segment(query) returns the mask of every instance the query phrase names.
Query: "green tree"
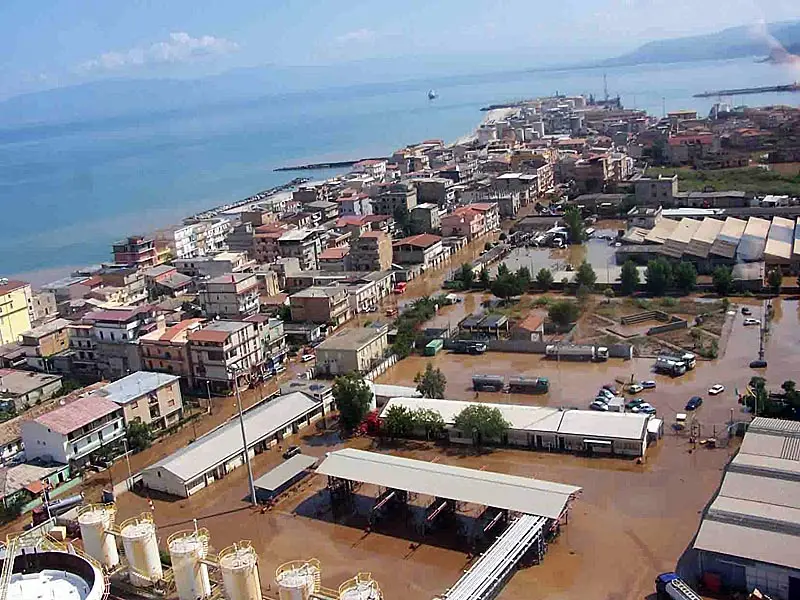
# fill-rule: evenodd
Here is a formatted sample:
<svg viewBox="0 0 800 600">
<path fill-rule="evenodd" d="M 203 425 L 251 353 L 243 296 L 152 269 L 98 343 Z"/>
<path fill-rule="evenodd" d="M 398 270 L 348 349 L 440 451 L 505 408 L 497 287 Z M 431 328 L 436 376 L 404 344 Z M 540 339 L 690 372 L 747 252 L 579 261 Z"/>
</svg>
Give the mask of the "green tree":
<svg viewBox="0 0 800 600">
<path fill-rule="evenodd" d="M 423 397 L 443 399 L 445 396 L 445 392 L 447 380 L 445 376 L 439 368 L 434 368 L 432 363 L 428 361 L 424 372 L 419 372 L 414 376 L 414 381 L 417 385 L 417 390 L 421 393 Z"/>
<path fill-rule="evenodd" d="M 281 305 L 278 310 L 278 316 L 282 321 L 287 322 L 291 322 L 291 310 L 289 305 Z"/>
<path fill-rule="evenodd" d="M 585 259 L 578 268 L 575 277 L 575 282 L 579 287 L 583 286 L 591 290 L 596 282 L 597 276 L 590 264 Z"/>
<path fill-rule="evenodd" d="M 514 274 L 519 281 L 522 286 L 526 291 L 530 286 L 532 278 L 530 271 L 527 266 L 523 266 L 518 269 Z"/>
<path fill-rule="evenodd" d="M 745 399 L 745 405 L 759 414 L 763 414 L 769 400 L 769 394 L 766 385 L 766 379 L 759 376 L 753 376 L 749 382 L 749 387 L 753 394 L 753 395 Z"/>
<path fill-rule="evenodd" d="M 569 233 L 569 237 L 570 243 L 579 244 L 584 241 L 584 228 L 580 210 L 577 206 L 572 205 L 566 208 L 564 215 L 564 221 Z"/>
<path fill-rule="evenodd" d="M 768 272 L 767 281 L 768 285 L 770 289 L 773 293 L 778 294 L 782 285 L 783 274 L 780 267 L 775 267 Z"/>
<path fill-rule="evenodd" d="M 466 435 L 472 435 L 474 443 L 481 447 L 484 442 L 492 440 L 502 441 L 508 430 L 510 425 L 503 417 L 499 409 L 482 404 L 474 404 L 468 406 L 456 415 L 454 421 L 455 427 Z"/>
<path fill-rule="evenodd" d="M 410 234 L 410 217 L 407 209 L 402 206 L 397 206 L 393 212 L 393 216 L 395 221 L 396 227 L 406 233 Z"/>
<path fill-rule="evenodd" d="M 148 424 L 134 421 L 128 425 L 126 434 L 128 446 L 132 452 L 137 453 L 151 446 L 152 440 L 152 434 L 150 426 Z"/>
<path fill-rule="evenodd" d="M 409 437 L 413 432 L 415 423 L 413 412 L 404 406 L 394 405 L 388 409 L 386 416 L 383 420 L 385 429 L 390 438 L 402 438 Z"/>
<path fill-rule="evenodd" d="M 673 271 L 675 286 L 678 290 L 685 294 L 691 293 L 695 289 L 697 280 L 697 272 L 693 263 L 686 261 L 684 261 L 677 264 Z"/>
<path fill-rule="evenodd" d="M 655 296 L 659 296 L 664 295 L 669 288 L 673 286 L 673 278 L 672 269 L 670 263 L 661 258 L 659 258 L 648 262 L 645 278 L 648 292 Z"/>
<path fill-rule="evenodd" d="M 372 401 L 372 393 L 362 377 L 356 374 L 352 373 L 337 377 L 334 382 L 332 393 L 340 414 L 340 424 L 345 433 L 352 433 L 367 415 Z"/>
<path fill-rule="evenodd" d="M 540 289 L 544 291 L 548 291 L 552 287 L 554 280 L 552 273 L 549 269 L 545 268 L 541 268 L 538 272 L 535 280 L 537 285 Z"/>
<path fill-rule="evenodd" d="M 504 262 L 498 265 L 497 273 L 497 277 L 505 276 L 510 274 L 510 270 Z"/>
<path fill-rule="evenodd" d="M 504 300 L 508 300 L 509 298 L 523 294 L 525 290 L 522 283 L 514 274 L 507 273 L 503 275 L 498 274 L 498 277 L 491 283 L 490 290 L 493 295 Z"/>
<path fill-rule="evenodd" d="M 625 295 L 629 295 L 635 292 L 640 282 L 639 272 L 636 266 L 632 261 L 628 260 L 623 265 L 621 269 L 620 280 L 621 278 L 621 292 Z"/>
<path fill-rule="evenodd" d="M 441 435 L 445 428 L 445 423 L 440 413 L 431 409 L 419 408 L 413 411 L 414 427 L 425 430 L 426 439 L 436 439 Z"/>
<path fill-rule="evenodd" d="M 479 276 L 480 285 L 484 289 L 488 289 L 491 283 L 491 279 L 490 274 L 488 268 L 484 265 L 480 271 Z"/>
<path fill-rule="evenodd" d="M 548 309 L 548 316 L 550 320 L 558 325 L 565 326 L 576 321 L 580 313 L 579 307 L 575 303 L 567 301 L 559 301 L 550 305 Z"/>
<path fill-rule="evenodd" d="M 796 382 L 792 380 L 787 380 L 782 383 L 781 387 L 786 394 L 790 394 L 796 391 Z"/>
<path fill-rule="evenodd" d="M 467 263 L 464 263 L 457 272 L 455 278 L 462 282 L 463 288 L 467 290 L 471 288 L 475 278 L 474 272 L 471 265 Z"/>
<path fill-rule="evenodd" d="M 719 266 L 712 272 L 712 283 L 717 294 L 721 296 L 726 296 L 733 290 L 733 282 L 732 271 L 729 267 L 723 266 Z"/>
</svg>

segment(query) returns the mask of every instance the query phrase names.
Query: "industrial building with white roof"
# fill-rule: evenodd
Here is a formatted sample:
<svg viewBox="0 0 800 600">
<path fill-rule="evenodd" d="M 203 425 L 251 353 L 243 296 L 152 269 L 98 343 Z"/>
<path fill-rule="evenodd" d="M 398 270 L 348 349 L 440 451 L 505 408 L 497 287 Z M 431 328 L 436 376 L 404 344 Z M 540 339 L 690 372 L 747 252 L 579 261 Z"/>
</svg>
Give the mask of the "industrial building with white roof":
<svg viewBox="0 0 800 600">
<path fill-rule="evenodd" d="M 147 468 L 141 472 L 142 482 L 148 488 L 181 497 L 188 497 L 244 463 L 243 446 L 238 418 L 234 418 L 212 431 L 198 438 L 188 446 Z M 244 412 L 244 424 L 250 456 L 260 453 L 277 444 L 286 436 L 292 435 L 323 416 L 323 403 L 300 392 L 295 392 L 276 397 Z"/>
<path fill-rule="evenodd" d="M 800 422 L 758 417 L 751 422 L 739 452 L 729 465 L 717 495 L 705 513 L 693 545 L 692 556 L 697 559 L 687 562 L 687 568 L 694 571 L 686 576 L 699 578 L 707 571 L 721 576 L 724 588 L 734 591 L 749 591 L 755 588 L 775 598 L 800 598 Z"/>
<path fill-rule="evenodd" d="M 506 440 L 498 440 L 513 446 L 535 449 L 572 451 L 644 457 L 651 437 L 647 431 L 652 417 L 643 414 L 604 412 L 509 404 L 482 403 L 481 405 L 498 409 L 509 425 Z M 393 406 L 402 406 L 409 410 L 428 409 L 440 414 L 447 428 L 450 441 L 454 443 L 473 444 L 472 432 L 460 432 L 454 425 L 456 414 L 474 403 L 454 400 L 419 398 L 391 398 L 380 414 L 385 418 Z M 660 437 L 663 425 L 659 425 L 655 437 Z"/>
</svg>

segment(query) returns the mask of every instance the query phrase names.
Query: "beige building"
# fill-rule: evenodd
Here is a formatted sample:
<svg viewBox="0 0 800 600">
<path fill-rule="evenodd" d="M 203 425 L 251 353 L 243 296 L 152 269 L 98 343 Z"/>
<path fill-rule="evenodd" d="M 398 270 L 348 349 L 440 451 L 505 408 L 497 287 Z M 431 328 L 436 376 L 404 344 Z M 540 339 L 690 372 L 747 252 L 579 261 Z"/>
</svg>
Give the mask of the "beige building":
<svg viewBox="0 0 800 600">
<path fill-rule="evenodd" d="M 48 363 L 47 358 L 69 349 L 70 345 L 69 330 L 70 320 L 59 318 L 24 333 L 20 337 L 20 342 L 26 357 L 26 361 L 29 367 L 41 371 L 50 371 L 51 367 Z"/>
<path fill-rule="evenodd" d="M 409 213 L 417 204 L 417 191 L 415 186 L 409 183 L 399 183 L 397 184 L 392 184 L 379 188 L 379 193 L 373 200 L 373 213 L 377 215 L 388 215 L 392 216 L 399 210 Z"/>
<path fill-rule="evenodd" d="M 18 341 L 18 336 L 31 329 L 30 310 L 29 306 L 32 295 L 30 284 L 24 282 L 5 279 L 0 279 L 0 346 Z"/>
<path fill-rule="evenodd" d="M 438 266 L 449 257 L 449 249 L 442 244 L 442 237 L 431 234 L 420 234 L 396 241 L 393 245 L 393 261 L 400 265 L 421 265 L 425 269 Z"/>
<path fill-rule="evenodd" d="M 191 332 L 200 329 L 204 323 L 204 319 L 196 318 L 184 320 L 162 331 L 154 331 L 139 338 L 139 346 L 141 354 L 141 364 L 144 370 L 175 375 L 183 378 L 187 383 L 191 376 L 191 367 L 189 359 L 188 336 Z"/>
<path fill-rule="evenodd" d="M 393 258 L 393 252 L 391 239 L 388 234 L 381 231 L 370 231 L 364 233 L 352 242 L 350 249 L 350 268 L 354 271 L 383 271 L 391 269 Z"/>
<path fill-rule="evenodd" d="M 177 375 L 139 371 L 105 386 L 99 389 L 96 394 L 115 403 L 123 409 L 124 420 L 126 425 L 136 422 L 147 424 L 156 429 L 168 428 L 178 422 L 182 415 L 182 397 L 180 387 L 180 379 Z"/>
<path fill-rule="evenodd" d="M 260 375 L 264 364 L 264 353 L 256 324 L 250 322 L 228 321 L 215 321 L 201 329 L 189 333 L 189 356 L 192 372 L 191 387 L 204 387 L 216 391 L 230 391 L 234 386 L 234 377 L 238 376 L 239 383 L 245 385 L 255 376 Z"/>
<path fill-rule="evenodd" d="M 297 322 L 327 323 L 335 328 L 352 318 L 347 288 L 335 286 L 313 286 L 293 294 L 289 297 L 292 320 Z"/>
<path fill-rule="evenodd" d="M 354 372 L 361 373 L 367 373 L 384 359 L 390 347 L 388 341 L 388 325 L 377 328 L 361 328 L 345 330 L 330 337 L 316 348 L 316 365 L 318 373 L 328 375 L 336 375 Z"/>
<path fill-rule="evenodd" d="M 209 317 L 232 318 L 245 317 L 257 313 L 259 308 L 259 285 L 257 277 L 251 273 L 229 273 L 209 280 L 203 283 L 199 295 L 199 302 L 205 315 Z"/>
<path fill-rule="evenodd" d="M 441 228 L 440 210 L 438 205 L 433 203 L 423 203 L 418 205 L 411 211 L 410 218 L 418 233 L 437 233 Z"/>
</svg>

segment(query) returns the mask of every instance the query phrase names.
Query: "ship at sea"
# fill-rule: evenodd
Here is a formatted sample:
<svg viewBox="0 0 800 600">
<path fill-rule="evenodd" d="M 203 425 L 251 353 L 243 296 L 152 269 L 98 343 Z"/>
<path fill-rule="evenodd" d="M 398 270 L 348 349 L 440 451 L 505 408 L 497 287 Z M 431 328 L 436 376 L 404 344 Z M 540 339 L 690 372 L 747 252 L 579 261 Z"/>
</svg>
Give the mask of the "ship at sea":
<svg viewBox="0 0 800 600">
<path fill-rule="evenodd" d="M 434 90 L 432 89 L 428 91 L 428 99 L 430 100 L 434 100 L 439 97 L 438 96 L 437 92 Z"/>
</svg>

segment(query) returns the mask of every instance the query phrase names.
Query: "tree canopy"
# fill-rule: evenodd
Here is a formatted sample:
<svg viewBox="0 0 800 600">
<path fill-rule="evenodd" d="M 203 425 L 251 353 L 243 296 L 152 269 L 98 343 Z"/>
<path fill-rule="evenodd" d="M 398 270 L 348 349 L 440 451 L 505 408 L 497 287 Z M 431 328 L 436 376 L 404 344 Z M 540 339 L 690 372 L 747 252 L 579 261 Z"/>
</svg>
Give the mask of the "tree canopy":
<svg viewBox="0 0 800 600">
<path fill-rule="evenodd" d="M 474 404 L 466 407 L 456 415 L 454 421 L 455 427 L 467 435 L 472 435 L 476 445 L 480 445 L 489 440 L 502 440 L 511 425 L 503 417 L 499 409 L 482 404 Z"/>
<path fill-rule="evenodd" d="M 583 242 L 585 237 L 583 223 L 580 210 L 578 207 L 573 205 L 568 207 L 565 211 L 564 216 L 564 221 L 569 233 L 570 242 L 574 244 L 579 244 Z"/>
<path fill-rule="evenodd" d="M 597 278 L 595 271 L 585 259 L 578 268 L 575 277 L 575 283 L 580 287 L 582 286 L 592 290 Z"/>
<path fill-rule="evenodd" d="M 441 399 L 445 397 L 445 392 L 447 380 L 445 376 L 439 368 L 434 368 L 432 363 L 428 362 L 424 371 L 416 374 L 413 381 L 417 384 L 417 390 L 421 393 L 423 397 L 430 398 L 437 398 Z"/>
<path fill-rule="evenodd" d="M 475 279 L 475 276 L 472 268 L 470 264 L 464 262 L 455 275 L 455 279 L 461 281 L 463 289 L 470 289 Z"/>
<path fill-rule="evenodd" d="M 126 434 L 128 446 L 132 452 L 137 453 L 151 446 L 152 440 L 152 432 L 150 426 L 144 422 L 133 421 L 128 425 Z"/>
<path fill-rule="evenodd" d="M 332 390 L 333 396 L 340 413 L 340 425 L 347 434 L 355 430 L 367 415 L 372 401 L 372 393 L 362 377 L 351 373 L 336 378 Z"/>
<path fill-rule="evenodd" d="M 769 287 L 773 293 L 779 293 L 782 285 L 783 274 L 780 267 L 775 267 L 769 271 L 767 278 L 767 282 Z"/>
<path fill-rule="evenodd" d="M 498 269 L 498 276 L 492 282 L 490 286 L 490 290 L 493 295 L 504 300 L 507 300 L 512 297 L 522 295 L 525 291 L 524 283 L 517 275 L 509 273 L 500 274 Z"/>
<path fill-rule="evenodd" d="M 535 280 L 537 287 L 544 291 L 548 291 L 552 287 L 554 280 L 552 273 L 548 268 L 542 268 L 537 272 Z"/>
<path fill-rule="evenodd" d="M 646 286 L 649 293 L 655 296 L 662 296 L 673 286 L 673 275 L 671 266 L 669 262 L 662 258 L 659 258 L 648 262 L 646 273 Z"/>
<path fill-rule="evenodd" d="M 551 304 L 548 309 L 548 316 L 551 321 L 561 326 L 565 326 L 576 321 L 580 313 L 580 309 L 575 303 L 568 301 L 560 301 Z"/>
<path fill-rule="evenodd" d="M 721 265 L 714 269 L 712 276 L 712 280 L 714 288 L 718 295 L 723 296 L 727 296 L 733 289 L 733 281 L 732 270 L 728 267 Z"/>
<path fill-rule="evenodd" d="M 431 409 L 419 408 L 413 411 L 414 426 L 425 431 L 426 439 L 436 438 L 441 435 L 445 427 L 445 423 L 440 413 Z"/>
<path fill-rule="evenodd" d="M 675 287 L 680 291 L 685 294 L 692 292 L 695 289 L 697 280 L 697 272 L 693 263 L 687 261 L 683 261 L 678 263 L 673 270 L 674 282 Z"/>
<path fill-rule="evenodd" d="M 402 438 L 407 437 L 414 431 L 414 416 L 412 412 L 404 406 L 396 405 L 392 405 L 387 412 L 386 416 L 383 420 L 385 429 L 390 438 Z"/>
<path fill-rule="evenodd" d="M 621 292 L 626 295 L 629 295 L 635 292 L 640 282 L 639 272 L 636 266 L 632 261 L 628 260 L 623 265 L 621 269 L 620 280 L 621 278 Z"/>
</svg>

